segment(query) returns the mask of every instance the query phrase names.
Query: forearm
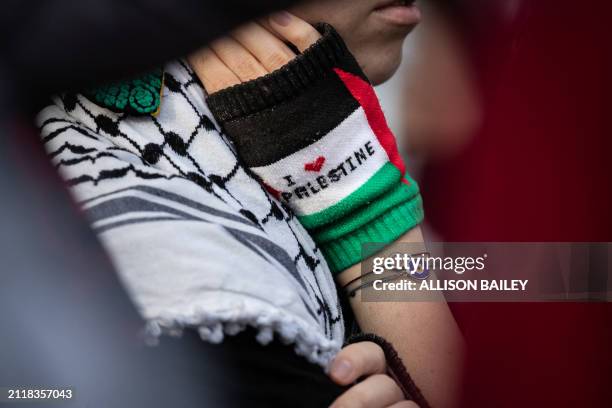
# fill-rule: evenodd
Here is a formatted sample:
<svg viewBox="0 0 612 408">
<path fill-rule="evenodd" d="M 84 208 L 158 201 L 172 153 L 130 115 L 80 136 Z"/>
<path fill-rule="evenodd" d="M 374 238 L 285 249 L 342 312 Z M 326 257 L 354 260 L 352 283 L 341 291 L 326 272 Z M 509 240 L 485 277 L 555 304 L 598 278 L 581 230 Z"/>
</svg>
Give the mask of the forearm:
<svg viewBox="0 0 612 408">
<path fill-rule="evenodd" d="M 212 112 L 233 142 L 244 162 L 275 197 L 286 203 L 313 238 L 334 275 L 342 282 L 346 277 L 359 274 L 359 266 L 363 259 L 362 246 L 369 242 L 387 245 L 404 240 L 422 240 L 418 226 L 423 220 L 422 202 L 417 183 L 409 177 L 371 85 L 342 41 L 330 27 L 322 27 L 323 38 L 281 69 L 262 78 L 209 95 L 208 103 Z M 381 304 L 354 304 L 355 310 L 362 328 L 388 338 L 397 347 L 417 382 L 436 405 L 449 406 L 453 398 L 440 398 L 443 392 L 434 392 L 434 387 L 446 386 L 446 382 L 456 384 L 456 376 L 451 372 L 459 366 L 446 355 L 460 356 L 457 328 L 445 304 Z M 398 318 L 407 320 L 403 326 L 397 323 Z"/>
<path fill-rule="evenodd" d="M 363 302 L 358 293 L 350 302 L 360 328 L 365 332 L 375 333 L 385 338 L 394 345 L 412 377 L 430 403 L 435 407 L 452 407 L 457 405 L 463 364 L 463 343 L 460 332 L 442 295 L 435 301 L 373 302 Z M 337 282 L 341 287 L 361 275 L 361 263 L 354 265 L 338 275 Z M 417 227 L 407 232 L 395 243 L 411 243 L 423 241 L 421 230 Z"/>
</svg>

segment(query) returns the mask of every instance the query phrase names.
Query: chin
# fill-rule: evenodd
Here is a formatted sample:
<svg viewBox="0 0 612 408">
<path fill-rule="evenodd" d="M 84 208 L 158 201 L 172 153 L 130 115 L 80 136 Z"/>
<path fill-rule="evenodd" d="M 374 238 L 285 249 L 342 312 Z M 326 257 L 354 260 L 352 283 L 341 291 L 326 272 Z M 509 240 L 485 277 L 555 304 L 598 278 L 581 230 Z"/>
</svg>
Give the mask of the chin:
<svg viewBox="0 0 612 408">
<path fill-rule="evenodd" d="M 357 60 L 368 78 L 373 85 L 380 85 L 388 80 L 397 72 L 402 60 L 402 47 L 400 46 L 382 53 L 380 51 L 376 52 L 356 52 L 354 53 Z"/>
<path fill-rule="evenodd" d="M 366 72 L 366 74 L 374 86 L 379 85 L 389 80 L 397 71 L 401 63 L 401 55 L 397 58 L 398 59 L 388 63 L 372 69 Z"/>
</svg>

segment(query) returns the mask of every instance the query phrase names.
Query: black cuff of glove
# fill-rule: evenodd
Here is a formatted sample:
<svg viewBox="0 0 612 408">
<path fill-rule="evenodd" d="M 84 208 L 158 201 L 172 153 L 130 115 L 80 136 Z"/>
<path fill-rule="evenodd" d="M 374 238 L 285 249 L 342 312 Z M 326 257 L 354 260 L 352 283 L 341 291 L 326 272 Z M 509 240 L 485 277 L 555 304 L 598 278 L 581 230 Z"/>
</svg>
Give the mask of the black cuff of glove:
<svg viewBox="0 0 612 408">
<path fill-rule="evenodd" d="M 332 74 L 334 68 L 339 68 L 359 76 L 367 81 L 357 62 L 336 30 L 330 25 L 326 23 L 319 23 L 315 27 L 322 34 L 321 38 L 301 54 L 281 68 L 267 75 L 217 92 L 210 95 L 207 101 L 212 113 L 219 122 L 231 121 L 267 109 L 291 99 L 314 84 Z"/>
</svg>

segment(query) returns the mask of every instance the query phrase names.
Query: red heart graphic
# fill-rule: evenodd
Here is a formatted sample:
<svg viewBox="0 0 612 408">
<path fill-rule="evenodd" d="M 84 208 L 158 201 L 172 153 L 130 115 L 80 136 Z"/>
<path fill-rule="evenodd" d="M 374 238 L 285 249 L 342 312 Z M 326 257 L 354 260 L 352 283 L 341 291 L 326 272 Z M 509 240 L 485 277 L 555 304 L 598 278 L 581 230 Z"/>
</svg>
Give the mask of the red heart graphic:
<svg viewBox="0 0 612 408">
<path fill-rule="evenodd" d="M 324 164 L 326 160 L 324 156 L 319 156 L 315 161 L 308 163 L 306 163 L 304 167 L 305 171 L 318 172 L 320 171 Z"/>
</svg>

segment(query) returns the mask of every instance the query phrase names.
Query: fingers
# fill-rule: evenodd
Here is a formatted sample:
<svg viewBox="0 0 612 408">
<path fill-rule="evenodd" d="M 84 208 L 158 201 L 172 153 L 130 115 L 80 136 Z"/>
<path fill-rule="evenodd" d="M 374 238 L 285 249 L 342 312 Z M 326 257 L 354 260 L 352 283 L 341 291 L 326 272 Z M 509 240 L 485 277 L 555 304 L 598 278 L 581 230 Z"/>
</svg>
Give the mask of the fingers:
<svg viewBox="0 0 612 408">
<path fill-rule="evenodd" d="M 382 350 L 377 344 L 370 342 L 359 342 L 348 346 L 342 349 L 335 358 L 330 368 L 330 376 L 338 385 L 347 385 L 355 381 L 362 376 L 385 373 L 386 369 L 386 362 L 384 354 Z"/>
<path fill-rule="evenodd" d="M 332 404 L 330 408 L 386 408 L 403 400 L 404 398 L 402 391 L 392 378 L 386 375 L 379 374 L 371 376 L 350 388 L 345 392 Z"/>
<path fill-rule="evenodd" d="M 268 72 L 254 56 L 242 45 L 234 39 L 230 37 L 225 37 L 214 41 L 211 45 L 212 49 L 226 66 L 243 82 L 255 79 L 268 73 Z"/>
<path fill-rule="evenodd" d="M 412 402 L 404 400 L 403 392 L 396 382 L 390 376 L 386 375 L 386 360 L 382 349 L 377 344 L 370 342 L 361 342 L 344 347 L 335 358 L 330 368 L 330 377 L 337 383 L 341 385 L 348 385 L 365 376 L 366 379 L 352 386 L 345 392 L 332 404 L 331 408 L 366 408 L 419 408 Z"/>
<path fill-rule="evenodd" d="M 256 23 L 249 23 L 244 26 L 239 28 L 233 33 L 233 37 L 255 57 L 269 73 L 285 65 L 295 57 L 295 53 L 276 36 L 260 25 Z"/>
<path fill-rule="evenodd" d="M 284 11 L 273 14 L 269 19 L 270 26 L 279 36 L 296 46 L 301 52 L 305 51 L 308 47 L 317 41 L 321 36 L 319 32 L 311 25 L 305 21 L 285 11 Z"/>
<path fill-rule="evenodd" d="M 295 54 L 284 42 L 289 42 L 302 52 L 321 37 L 314 27 L 297 17 L 285 12 L 280 12 L 261 24 L 253 22 L 239 28 L 229 36 L 214 41 L 209 48 L 205 48 L 190 56 L 189 60 L 208 93 L 213 93 L 231 86 L 261 77 L 282 67 L 295 58 Z"/>
<path fill-rule="evenodd" d="M 204 48 L 191 55 L 188 59 L 190 64 L 201 81 L 207 92 L 211 94 L 218 91 L 232 86 L 241 83 L 240 78 L 233 73 L 219 58 L 210 48 Z"/>
</svg>

